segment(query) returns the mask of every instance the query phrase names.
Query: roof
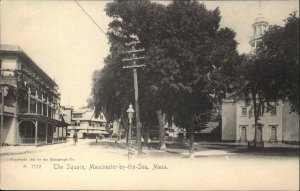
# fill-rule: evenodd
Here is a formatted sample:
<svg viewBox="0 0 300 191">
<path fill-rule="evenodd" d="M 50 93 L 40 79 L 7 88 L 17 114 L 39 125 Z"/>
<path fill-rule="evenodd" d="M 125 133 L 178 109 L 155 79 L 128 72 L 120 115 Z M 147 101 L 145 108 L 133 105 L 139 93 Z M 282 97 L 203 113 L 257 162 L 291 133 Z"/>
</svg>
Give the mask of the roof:
<svg viewBox="0 0 300 191">
<path fill-rule="evenodd" d="M 79 114 L 81 113 L 81 114 L 85 113 L 89 111 L 93 111 L 89 108 L 81 108 L 79 109 L 73 110 L 73 114 L 76 114 L 74 113 Z"/>
<path fill-rule="evenodd" d="M 54 80 L 50 77 L 47 74 L 47 73 L 42 70 L 27 54 L 18 46 L 14 45 L 10 45 L 0 44 L 0 55 L 16 55 L 20 56 L 21 59 L 35 71 L 41 75 L 47 82 L 53 86 L 58 86 Z"/>
<path fill-rule="evenodd" d="M 207 124 L 207 128 L 204 129 L 199 132 L 201 133 L 211 133 L 219 126 L 219 122 L 210 122 Z"/>
<path fill-rule="evenodd" d="M 72 120 L 74 121 L 78 120 L 83 121 L 87 121 L 102 122 L 106 122 L 106 119 L 102 112 L 101 113 L 102 117 L 103 115 L 103 119 L 100 119 L 100 117 L 96 118 L 95 119 L 95 114 L 93 109 L 87 108 L 83 108 L 79 109 L 75 110 L 74 109 L 73 114 L 82 114 L 82 117 L 80 118 L 73 118 L 73 117 L 72 115 Z"/>
<path fill-rule="evenodd" d="M 44 122 L 47 122 L 52 124 L 56 126 L 63 127 L 65 127 L 69 125 L 69 124 L 59 120 L 47 117 L 42 115 L 29 113 L 22 113 L 24 114 L 19 114 L 18 117 L 19 119 L 24 120 L 36 120 Z"/>
</svg>

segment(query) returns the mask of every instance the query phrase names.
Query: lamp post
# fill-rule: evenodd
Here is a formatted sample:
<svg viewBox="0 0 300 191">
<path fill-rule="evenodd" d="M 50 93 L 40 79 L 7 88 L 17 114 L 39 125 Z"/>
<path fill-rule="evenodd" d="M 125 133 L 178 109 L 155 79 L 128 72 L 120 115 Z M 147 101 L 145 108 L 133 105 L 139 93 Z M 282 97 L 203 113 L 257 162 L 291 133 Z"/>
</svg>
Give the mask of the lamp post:
<svg viewBox="0 0 300 191">
<path fill-rule="evenodd" d="M 130 158 L 131 148 L 131 134 L 132 120 L 134 112 L 134 109 L 132 108 L 132 104 L 130 104 L 128 110 L 127 110 L 129 121 L 128 137 L 128 159 Z"/>
</svg>

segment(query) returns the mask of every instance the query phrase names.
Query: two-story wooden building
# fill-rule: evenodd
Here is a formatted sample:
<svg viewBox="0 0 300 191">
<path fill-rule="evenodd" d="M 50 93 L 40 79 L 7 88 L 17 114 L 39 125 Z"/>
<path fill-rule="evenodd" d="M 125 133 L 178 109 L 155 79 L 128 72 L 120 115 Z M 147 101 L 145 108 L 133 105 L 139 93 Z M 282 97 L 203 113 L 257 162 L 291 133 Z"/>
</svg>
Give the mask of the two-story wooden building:
<svg viewBox="0 0 300 191">
<path fill-rule="evenodd" d="M 109 134 L 106 130 L 106 124 L 107 122 L 105 117 L 103 113 L 102 112 L 96 117 L 93 109 L 87 108 L 82 108 L 73 111 L 72 114 L 71 124 L 72 124 L 68 130 L 68 135 L 69 137 L 73 137 L 74 133 L 76 132 L 78 136 L 78 138 L 94 138 L 101 135 L 106 136 Z"/>
<path fill-rule="evenodd" d="M 1 144 L 14 145 L 30 144 L 35 145 L 47 144 L 65 142 L 67 129 L 68 124 L 64 122 L 64 120 L 60 110 L 60 94 L 58 91 L 58 85 L 19 47 L 10 45 L 1 45 L 0 50 L 0 95 L 1 139 Z"/>
</svg>

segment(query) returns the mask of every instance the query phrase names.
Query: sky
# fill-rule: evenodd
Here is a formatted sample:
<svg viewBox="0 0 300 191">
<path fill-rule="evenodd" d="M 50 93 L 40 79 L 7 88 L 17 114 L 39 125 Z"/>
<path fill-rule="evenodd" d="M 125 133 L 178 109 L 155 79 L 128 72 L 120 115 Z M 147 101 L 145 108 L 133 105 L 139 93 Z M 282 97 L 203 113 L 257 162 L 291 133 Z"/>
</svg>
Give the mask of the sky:
<svg viewBox="0 0 300 191">
<path fill-rule="evenodd" d="M 104 65 L 104 58 L 109 54 L 109 46 L 107 37 L 80 8 L 75 1 L 69 0 L 0 0 L 1 10 L 1 44 L 10 44 L 20 46 L 25 53 L 58 84 L 61 94 L 61 105 L 71 105 L 75 108 L 83 107 L 87 105 L 87 100 L 91 93 L 93 71 L 101 69 Z M 299 0 L 280 1 L 261 1 L 261 6 L 259 6 L 259 1 L 199 1 L 204 3 L 208 9 L 214 9 L 219 6 L 222 18 L 220 23 L 221 27 L 228 27 L 233 29 L 236 33 L 236 41 L 239 43 L 238 48 L 239 53 L 248 53 L 250 50 L 249 40 L 252 35 L 252 24 L 260 11 L 271 25 L 284 25 L 283 20 L 288 17 L 291 12 L 296 11 L 299 16 Z M 78 0 L 78 2 L 95 21 L 102 30 L 107 31 L 108 25 L 111 20 L 106 14 L 104 10 L 106 5 L 109 1 L 86 0 L 82 1 Z M 168 4 L 168 1 L 163 1 L 162 4 Z"/>
</svg>

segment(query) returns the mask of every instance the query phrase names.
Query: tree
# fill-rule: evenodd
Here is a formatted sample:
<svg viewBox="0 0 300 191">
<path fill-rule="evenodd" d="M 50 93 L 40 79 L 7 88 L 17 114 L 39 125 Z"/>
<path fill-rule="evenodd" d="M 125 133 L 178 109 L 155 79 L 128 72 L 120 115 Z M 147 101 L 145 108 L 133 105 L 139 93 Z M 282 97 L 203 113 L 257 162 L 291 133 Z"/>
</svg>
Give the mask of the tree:
<svg viewBox="0 0 300 191">
<path fill-rule="evenodd" d="M 125 44 L 138 38 L 141 43 L 141 46 L 147 50 L 151 49 L 152 44 L 157 43 L 156 38 L 159 38 L 162 24 L 163 12 L 164 6 L 156 3 L 152 3 L 148 0 L 142 1 L 115 1 L 107 4 L 106 9 L 107 15 L 113 18 L 113 20 L 109 25 L 109 30 L 108 35 L 111 48 L 110 49 L 110 54 L 105 60 L 105 67 L 100 71 L 94 72 L 93 83 L 92 98 L 90 101 L 90 105 L 94 105 L 96 109 L 96 113 L 103 111 L 107 114 L 109 120 L 113 120 L 117 118 L 122 118 L 125 122 L 127 117 L 126 110 L 129 104 L 134 102 L 132 75 L 130 70 L 124 70 L 123 67 L 126 64 L 121 60 L 128 55 L 123 54 L 128 49 Z M 140 114 L 142 124 L 146 127 L 159 124 L 156 113 L 159 109 L 157 102 L 156 103 L 157 98 L 155 95 L 156 91 L 155 82 L 151 81 L 156 78 L 148 72 L 141 69 L 139 73 Z M 163 141 L 161 146 L 163 146 Z"/>
<path fill-rule="evenodd" d="M 290 102 L 292 107 L 292 111 L 299 112 L 299 17 L 296 17 L 296 13 L 294 11 L 285 21 L 285 26 L 282 27 L 278 26 L 271 26 L 270 28 L 263 37 L 262 43 L 257 52 L 259 59 L 270 67 L 268 68 L 269 78 L 272 82 L 269 86 L 268 90 L 272 89 L 274 91 L 268 91 L 269 93 L 266 97 L 271 97 L 288 98 Z"/>
<path fill-rule="evenodd" d="M 225 75 L 231 65 L 235 64 L 235 57 L 237 57 L 236 48 L 237 43 L 234 39 L 235 33 L 228 28 L 219 29 L 219 23 L 221 18 L 219 10 L 217 9 L 211 11 L 206 9 L 205 5 L 201 4 L 197 1 L 174 1 L 166 7 L 166 20 L 164 37 L 157 49 L 152 56 L 152 63 L 154 70 L 155 76 L 160 76 L 158 87 L 160 87 L 159 95 L 161 103 L 162 111 L 170 116 L 174 116 L 174 121 L 177 125 L 186 129 L 190 134 L 190 156 L 193 157 L 194 150 L 193 146 L 194 140 L 194 131 L 199 130 L 206 126 L 198 124 L 206 124 L 209 120 L 207 114 L 213 109 L 215 98 L 222 96 L 222 92 L 226 86 Z M 211 78 L 207 76 L 213 76 L 216 78 Z M 221 76 L 225 77 L 222 81 Z M 220 73 L 219 77 L 216 73 Z"/>
<path fill-rule="evenodd" d="M 253 55 L 241 55 L 241 65 L 237 66 L 233 71 L 240 75 L 235 75 L 235 79 L 232 84 L 236 87 L 233 96 L 236 100 L 244 99 L 247 105 L 252 105 L 249 116 L 254 118 L 255 125 L 254 142 L 254 148 L 256 148 L 257 140 L 257 132 L 258 122 L 262 110 L 270 111 L 281 99 L 289 98 L 293 109 L 299 112 L 299 50 L 299 18 L 295 18 L 295 12 L 287 19 L 284 27 L 275 26 L 271 26 L 262 38 L 262 42 Z"/>
<path fill-rule="evenodd" d="M 258 126 L 258 121 L 261 114 L 266 104 L 268 104 L 268 110 L 272 107 L 271 103 L 277 103 L 278 99 L 277 97 L 271 97 L 267 95 L 274 89 L 268 87 L 270 83 L 268 78 L 270 77 L 268 71 L 267 73 L 268 65 L 261 61 L 257 55 L 253 54 L 254 55 L 241 55 L 241 64 L 236 68 L 236 72 L 240 74 L 239 76 L 236 76 L 236 80 L 233 82 L 235 91 L 231 96 L 236 100 L 244 100 L 246 105 L 251 105 L 251 108 L 249 112 L 249 117 L 254 117 L 255 130 L 254 131 L 254 148 L 256 148 L 257 142 L 262 140 L 257 138 Z"/>
<path fill-rule="evenodd" d="M 127 107 L 132 93 L 128 93 L 132 86 L 129 72 L 122 69 L 121 59 L 125 56 L 121 52 L 125 50 L 124 44 L 138 38 L 145 50 L 145 67 L 139 71 L 139 76 L 141 119 L 144 124 L 152 124 L 156 113 L 160 115 L 165 114 L 169 119 L 172 115 L 176 124 L 190 132 L 190 155 L 193 156 L 194 131 L 204 128 L 209 119 L 209 114 L 214 107 L 214 103 L 222 98 L 226 92 L 226 88 L 230 81 L 227 77 L 236 61 L 238 56 L 236 49 L 235 33 L 230 28 L 219 28 L 219 23 L 221 18 L 219 9 L 207 10 L 205 6 L 197 1 L 175 1 L 165 6 L 145 0 L 143 1 L 115 1 L 107 5 L 106 9 L 108 16 L 115 18 L 110 24 L 109 38 L 111 46 L 110 54 L 105 61 L 106 65 L 102 71 L 95 75 L 93 93 L 94 101 L 97 111 L 101 109 L 113 114 L 121 115 L 120 108 Z"/>
</svg>

